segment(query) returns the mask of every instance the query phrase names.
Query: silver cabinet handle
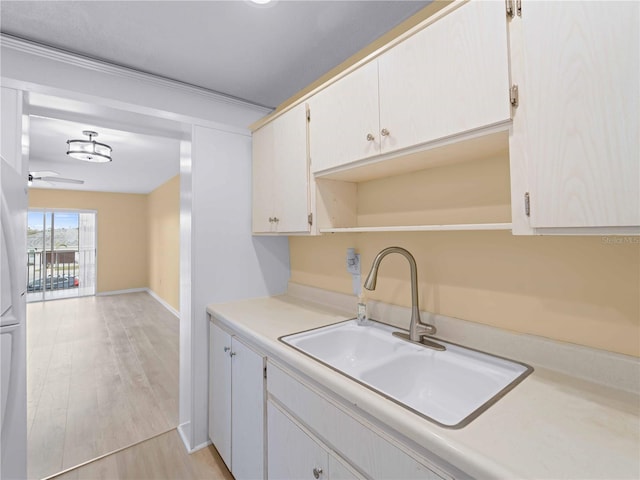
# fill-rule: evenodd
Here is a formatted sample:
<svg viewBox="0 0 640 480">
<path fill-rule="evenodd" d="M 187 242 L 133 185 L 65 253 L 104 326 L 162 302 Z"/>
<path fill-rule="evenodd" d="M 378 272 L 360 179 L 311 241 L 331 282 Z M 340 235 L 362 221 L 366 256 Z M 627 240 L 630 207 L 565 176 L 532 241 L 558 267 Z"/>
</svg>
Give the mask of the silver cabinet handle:
<svg viewBox="0 0 640 480">
<path fill-rule="evenodd" d="M 369 141 L 374 141 L 375 139 L 375 137 L 370 133 L 368 133 L 366 137 L 366 140 Z"/>
<path fill-rule="evenodd" d="M 232 351 L 228 354 L 232 357 L 236 355 L 236 354 L 237 353 Z"/>
<path fill-rule="evenodd" d="M 274 218 L 273 217 L 269 217 L 269 223 L 273 223 L 274 222 Z"/>
<path fill-rule="evenodd" d="M 321 468 L 317 468 L 317 467 L 313 469 L 313 474 L 315 479 L 319 479 L 319 478 L 323 472 L 323 469 Z"/>
<path fill-rule="evenodd" d="M 230 349 L 230 347 L 224 347 L 224 352 L 228 352 Z"/>
<path fill-rule="evenodd" d="M 381 135 L 383 136 L 387 136 L 391 133 L 385 128 L 381 130 Z"/>
<path fill-rule="evenodd" d="M 279 222 L 279 218 L 275 217 L 273 217 L 273 221 L 277 223 Z"/>
</svg>

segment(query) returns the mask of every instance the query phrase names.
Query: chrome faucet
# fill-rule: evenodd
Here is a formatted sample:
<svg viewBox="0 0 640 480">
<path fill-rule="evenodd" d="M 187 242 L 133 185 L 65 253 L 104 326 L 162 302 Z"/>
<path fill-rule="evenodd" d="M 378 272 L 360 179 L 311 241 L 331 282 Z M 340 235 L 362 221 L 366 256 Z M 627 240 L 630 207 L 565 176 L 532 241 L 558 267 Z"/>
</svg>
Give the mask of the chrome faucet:
<svg viewBox="0 0 640 480">
<path fill-rule="evenodd" d="M 384 249 L 378 253 L 374 260 L 370 271 L 365 281 L 364 286 L 367 290 L 375 290 L 377 281 L 378 268 L 383 258 L 392 253 L 397 253 L 403 255 L 408 261 L 410 266 L 411 284 L 412 305 L 409 335 L 403 334 L 398 332 L 394 332 L 395 335 L 415 343 L 421 343 L 432 348 L 444 351 L 445 347 L 436 343 L 422 338 L 426 335 L 432 335 L 436 333 L 436 327 L 432 325 L 421 322 L 418 304 L 417 269 L 415 260 L 411 253 L 405 249 L 400 247 L 392 246 Z"/>
</svg>

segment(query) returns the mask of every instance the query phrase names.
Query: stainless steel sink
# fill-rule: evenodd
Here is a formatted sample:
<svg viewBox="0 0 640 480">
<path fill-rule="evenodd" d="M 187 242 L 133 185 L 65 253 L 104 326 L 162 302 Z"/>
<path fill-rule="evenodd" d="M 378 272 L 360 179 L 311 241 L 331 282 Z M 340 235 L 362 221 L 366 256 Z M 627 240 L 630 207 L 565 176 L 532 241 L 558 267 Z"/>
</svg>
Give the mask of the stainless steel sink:
<svg viewBox="0 0 640 480">
<path fill-rule="evenodd" d="M 354 319 L 325 327 L 281 337 L 281 341 L 292 347 L 431 421 L 447 428 L 460 428 L 466 425 L 498 400 L 534 370 L 528 365 L 439 340 L 447 349 L 438 351 L 407 342 L 392 335 L 396 328 L 377 322 L 367 326 L 358 326 Z"/>
</svg>

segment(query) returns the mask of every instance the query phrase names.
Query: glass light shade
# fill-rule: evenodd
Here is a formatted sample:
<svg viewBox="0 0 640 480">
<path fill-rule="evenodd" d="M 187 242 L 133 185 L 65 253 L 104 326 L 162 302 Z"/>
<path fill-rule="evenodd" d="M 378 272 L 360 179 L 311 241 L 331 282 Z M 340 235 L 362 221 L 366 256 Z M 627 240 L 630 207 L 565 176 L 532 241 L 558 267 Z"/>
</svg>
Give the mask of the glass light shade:
<svg viewBox="0 0 640 480">
<path fill-rule="evenodd" d="M 80 160 L 97 163 L 102 163 L 111 162 L 112 160 L 111 156 L 112 148 L 108 145 L 97 142 L 93 140 L 67 140 L 68 148 L 67 155 Z"/>
<path fill-rule="evenodd" d="M 276 0 L 249 0 L 249 1 L 253 6 L 258 7 L 269 7 L 273 5 L 278 1 Z"/>
</svg>

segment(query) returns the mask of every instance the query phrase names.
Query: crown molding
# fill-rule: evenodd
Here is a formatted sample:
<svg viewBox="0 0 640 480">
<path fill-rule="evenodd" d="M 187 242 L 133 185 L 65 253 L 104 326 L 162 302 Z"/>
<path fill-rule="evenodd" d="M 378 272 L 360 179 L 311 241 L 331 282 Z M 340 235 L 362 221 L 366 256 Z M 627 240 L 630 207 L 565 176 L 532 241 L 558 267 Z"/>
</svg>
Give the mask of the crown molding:
<svg viewBox="0 0 640 480">
<path fill-rule="evenodd" d="M 118 65 L 69 52 L 3 33 L 0 33 L 0 43 L 1 47 L 82 68 L 93 71 L 118 77 L 130 79 L 161 87 L 180 91 L 185 94 L 194 95 L 206 98 L 211 101 L 252 108 L 263 112 L 265 115 L 273 111 L 273 108 L 251 102 L 235 97 L 197 86 Z"/>
</svg>

